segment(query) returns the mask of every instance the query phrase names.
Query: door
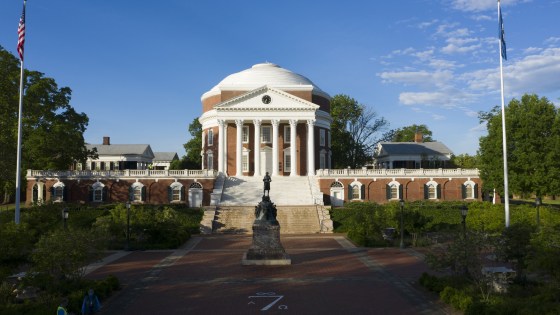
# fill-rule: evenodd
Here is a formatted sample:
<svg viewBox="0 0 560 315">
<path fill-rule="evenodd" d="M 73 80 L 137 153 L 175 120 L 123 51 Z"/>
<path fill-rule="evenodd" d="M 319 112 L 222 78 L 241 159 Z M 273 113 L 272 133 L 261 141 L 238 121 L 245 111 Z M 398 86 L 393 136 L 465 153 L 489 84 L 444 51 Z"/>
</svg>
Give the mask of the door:
<svg viewBox="0 0 560 315">
<path fill-rule="evenodd" d="M 265 147 L 261 149 L 260 156 L 261 160 L 260 161 L 261 174 L 263 175 L 267 172 L 272 175 L 272 169 L 273 171 L 272 164 L 272 149 L 269 147 Z"/>
</svg>

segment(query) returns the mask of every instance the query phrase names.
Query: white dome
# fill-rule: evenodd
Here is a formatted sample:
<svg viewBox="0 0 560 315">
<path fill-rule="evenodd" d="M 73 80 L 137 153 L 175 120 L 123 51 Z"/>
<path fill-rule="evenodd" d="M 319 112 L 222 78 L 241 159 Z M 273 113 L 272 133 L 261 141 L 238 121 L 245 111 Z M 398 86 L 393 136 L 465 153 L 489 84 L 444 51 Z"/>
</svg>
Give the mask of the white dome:
<svg viewBox="0 0 560 315">
<path fill-rule="evenodd" d="M 220 94 L 222 89 L 233 90 L 252 90 L 266 85 L 283 90 L 287 90 L 304 86 L 312 87 L 313 93 L 319 95 L 330 98 L 328 94 L 324 92 L 309 79 L 301 75 L 280 67 L 272 63 L 263 63 L 254 65 L 250 68 L 230 75 L 225 78 L 209 91 L 203 94 L 202 99 L 215 95 Z"/>
</svg>

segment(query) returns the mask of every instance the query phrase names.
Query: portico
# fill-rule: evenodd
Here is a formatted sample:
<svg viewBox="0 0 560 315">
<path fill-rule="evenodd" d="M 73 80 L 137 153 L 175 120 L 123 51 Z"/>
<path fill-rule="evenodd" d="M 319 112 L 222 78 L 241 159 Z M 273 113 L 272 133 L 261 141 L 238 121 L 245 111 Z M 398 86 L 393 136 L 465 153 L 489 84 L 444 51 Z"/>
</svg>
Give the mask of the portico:
<svg viewBox="0 0 560 315">
<path fill-rule="evenodd" d="M 199 119 L 203 127 L 203 144 L 201 154 L 204 162 L 202 167 L 207 169 L 216 164 L 218 172 L 231 176 L 249 176 L 262 177 L 267 171 L 273 176 L 301 176 L 314 174 L 316 161 L 320 161 L 323 167 L 330 167 L 330 148 L 329 143 L 331 118 L 329 114 L 329 97 L 305 78 L 272 64 L 258 64 L 249 69 L 228 77 L 202 97 L 203 107 L 207 109 Z M 231 78 L 245 72 L 250 72 L 243 75 L 243 79 L 259 86 L 253 89 L 246 90 L 250 85 Z M 276 76 L 284 80 L 283 84 L 278 84 Z M 236 84 L 229 85 L 223 84 L 233 80 Z M 215 164 L 209 159 L 217 159 Z M 215 103 L 218 99 L 223 101 Z"/>
</svg>

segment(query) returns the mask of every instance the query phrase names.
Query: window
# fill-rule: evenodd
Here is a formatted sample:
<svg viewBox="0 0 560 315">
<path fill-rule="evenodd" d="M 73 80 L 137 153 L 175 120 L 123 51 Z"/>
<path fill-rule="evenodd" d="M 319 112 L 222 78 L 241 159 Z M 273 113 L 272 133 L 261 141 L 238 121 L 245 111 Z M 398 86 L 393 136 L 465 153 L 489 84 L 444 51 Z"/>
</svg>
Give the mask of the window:
<svg viewBox="0 0 560 315">
<path fill-rule="evenodd" d="M 391 199 L 399 199 L 398 188 L 398 186 L 394 184 L 392 185 L 390 185 L 390 193 Z"/>
<path fill-rule="evenodd" d="M 261 142 L 264 143 L 271 143 L 271 127 L 269 126 L 262 126 L 261 129 Z"/>
<path fill-rule="evenodd" d="M 91 162 L 91 165 L 90 170 L 96 170 L 96 162 Z"/>
<path fill-rule="evenodd" d="M 352 188 L 352 199 L 361 199 L 360 196 L 360 186 L 356 185 L 353 185 Z"/>
<path fill-rule="evenodd" d="M 244 151 L 242 157 L 242 171 L 244 172 L 248 172 L 249 170 L 249 156 L 247 151 Z"/>
<path fill-rule="evenodd" d="M 291 141 L 290 126 L 284 126 L 284 143 L 290 143 Z"/>
<path fill-rule="evenodd" d="M 437 199 L 436 187 L 433 185 L 428 185 L 428 199 Z"/>
<path fill-rule="evenodd" d="M 331 145 L 331 141 L 332 135 L 329 131 L 329 133 L 327 133 L 328 141 L 328 146 L 330 149 Z"/>
<path fill-rule="evenodd" d="M 471 180 L 467 180 L 462 186 L 462 195 L 463 199 L 477 199 L 478 197 L 478 191 L 477 184 Z"/>
<path fill-rule="evenodd" d="M 395 181 L 391 181 L 386 187 L 387 199 L 390 200 L 397 200 L 402 198 L 402 186 L 399 182 Z"/>
<path fill-rule="evenodd" d="M 473 192 L 474 190 L 472 185 L 470 184 L 466 184 L 465 186 L 466 198 L 474 198 L 474 194 Z"/>
<path fill-rule="evenodd" d="M 52 189 L 52 201 L 55 202 L 63 202 L 64 198 L 64 189 L 65 187 L 63 183 L 59 182 L 53 186 Z"/>
<path fill-rule="evenodd" d="M 248 143 L 249 141 L 249 127 L 247 126 L 243 126 L 242 131 L 242 143 Z"/>
<path fill-rule="evenodd" d="M 325 169 L 326 167 L 326 156 L 324 151 L 321 151 L 319 161 L 319 168 L 321 169 Z"/>
<path fill-rule="evenodd" d="M 142 183 L 138 182 L 135 182 L 129 189 L 129 200 L 133 202 L 141 202 L 145 200 L 145 187 Z"/>
<path fill-rule="evenodd" d="M 142 201 L 142 187 L 140 186 L 135 186 L 133 192 L 133 201 Z"/>
<path fill-rule="evenodd" d="M 214 169 L 213 164 L 213 155 L 212 151 L 209 151 L 207 154 L 207 169 L 212 170 Z"/>
<path fill-rule="evenodd" d="M 90 200 L 94 202 L 102 202 L 104 198 L 104 187 L 105 187 L 102 183 L 98 182 L 97 182 L 93 184 L 91 188 L 92 189 L 91 194 Z"/>
<path fill-rule="evenodd" d="M 290 151 L 285 151 L 284 154 L 284 171 L 287 172 L 291 172 L 291 156 L 289 152 Z"/>
<path fill-rule="evenodd" d="M 169 198 L 169 202 L 180 202 L 183 198 L 183 186 L 180 182 L 176 182 L 172 184 L 171 184 L 168 189 Z"/>
<path fill-rule="evenodd" d="M 320 129 L 320 146 L 323 146 L 324 148 L 326 141 L 325 142 L 326 137 L 326 130 L 322 129 Z"/>
<path fill-rule="evenodd" d="M 211 130 L 208 130 L 208 146 L 212 146 L 213 144 L 213 130 L 209 129 Z"/>
</svg>

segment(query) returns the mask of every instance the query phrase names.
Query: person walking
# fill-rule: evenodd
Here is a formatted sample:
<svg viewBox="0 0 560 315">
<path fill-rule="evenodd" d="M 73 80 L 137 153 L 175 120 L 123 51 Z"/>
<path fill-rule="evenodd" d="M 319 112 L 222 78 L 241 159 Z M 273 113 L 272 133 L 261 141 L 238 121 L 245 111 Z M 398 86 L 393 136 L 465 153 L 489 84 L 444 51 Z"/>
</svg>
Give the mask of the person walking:
<svg viewBox="0 0 560 315">
<path fill-rule="evenodd" d="M 84 298 L 82 305 L 82 314 L 85 315 L 95 314 L 101 309 L 101 305 L 98 298 L 94 293 L 94 289 L 89 289 L 88 292 Z"/>
</svg>

